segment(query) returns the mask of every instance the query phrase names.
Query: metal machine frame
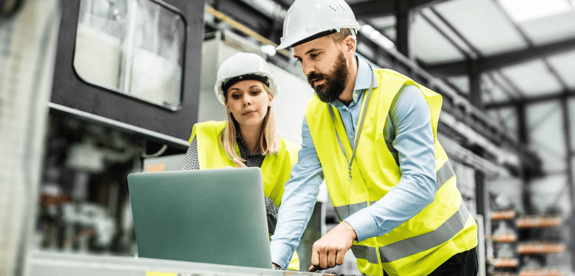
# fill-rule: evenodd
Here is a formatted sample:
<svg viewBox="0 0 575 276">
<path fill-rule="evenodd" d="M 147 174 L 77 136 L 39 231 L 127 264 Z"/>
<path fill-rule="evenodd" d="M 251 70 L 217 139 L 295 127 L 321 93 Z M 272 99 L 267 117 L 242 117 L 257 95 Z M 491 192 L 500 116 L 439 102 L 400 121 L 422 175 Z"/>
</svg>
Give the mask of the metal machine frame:
<svg viewBox="0 0 575 276">
<path fill-rule="evenodd" d="M 165 2 L 178 10 L 187 22 L 183 73 L 183 99 L 180 110 L 174 111 L 125 95 L 88 83 L 80 78 L 74 69 L 73 64 L 76 37 L 80 4 L 80 0 L 60 1 L 62 14 L 67 15 L 62 17 L 59 31 L 54 78 L 50 102 L 56 104 L 101 116 L 113 120 L 181 139 L 187 139 L 191 131 L 191 127 L 197 120 L 198 103 L 201 80 L 201 65 L 202 55 L 201 50 L 204 32 L 204 1 L 166 0 Z"/>
</svg>

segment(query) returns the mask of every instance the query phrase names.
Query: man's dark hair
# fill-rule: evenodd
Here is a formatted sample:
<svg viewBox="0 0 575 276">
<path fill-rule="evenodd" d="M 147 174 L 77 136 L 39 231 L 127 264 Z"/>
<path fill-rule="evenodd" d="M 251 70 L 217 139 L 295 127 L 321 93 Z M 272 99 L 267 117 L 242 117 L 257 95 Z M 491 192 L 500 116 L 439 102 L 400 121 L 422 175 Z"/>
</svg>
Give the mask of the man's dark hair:
<svg viewBox="0 0 575 276">
<path fill-rule="evenodd" d="M 338 43 L 342 42 L 347 37 L 352 35 L 352 30 L 348 28 L 343 28 L 345 29 L 342 29 L 338 32 L 336 32 L 330 35 L 335 42 Z"/>
</svg>

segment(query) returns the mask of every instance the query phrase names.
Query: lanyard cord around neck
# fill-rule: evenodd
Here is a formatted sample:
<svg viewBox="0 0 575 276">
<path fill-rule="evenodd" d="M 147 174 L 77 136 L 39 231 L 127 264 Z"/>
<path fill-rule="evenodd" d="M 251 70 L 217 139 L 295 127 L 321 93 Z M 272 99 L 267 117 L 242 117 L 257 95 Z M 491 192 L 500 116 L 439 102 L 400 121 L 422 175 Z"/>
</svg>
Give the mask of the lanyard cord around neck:
<svg viewBox="0 0 575 276">
<path fill-rule="evenodd" d="M 370 87 L 367 95 L 365 101 L 362 112 L 360 115 L 360 120 L 357 131 L 354 138 L 354 144 L 352 150 L 352 154 L 351 158 L 348 158 L 346 151 L 340 138 L 336 126 L 335 121 L 335 117 L 334 112 L 332 107 L 328 103 L 328 107 L 332 121 L 334 124 L 334 128 L 338 142 L 343 153 L 346 158 L 348 165 L 349 180 L 351 181 L 352 177 L 352 163 L 355 157 L 356 151 L 359 143 L 359 139 L 365 119 L 368 106 L 373 88 L 374 82 L 374 76 L 372 72 Z"/>
</svg>

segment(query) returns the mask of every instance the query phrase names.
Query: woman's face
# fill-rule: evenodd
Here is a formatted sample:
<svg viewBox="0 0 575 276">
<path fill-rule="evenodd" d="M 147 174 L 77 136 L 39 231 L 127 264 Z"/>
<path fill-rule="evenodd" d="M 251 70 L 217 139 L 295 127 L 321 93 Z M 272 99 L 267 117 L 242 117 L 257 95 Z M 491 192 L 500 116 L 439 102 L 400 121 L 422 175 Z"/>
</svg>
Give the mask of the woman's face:
<svg viewBox="0 0 575 276">
<path fill-rule="evenodd" d="M 257 126 L 261 124 L 267 113 L 269 107 L 271 107 L 273 99 L 273 94 L 266 91 L 262 82 L 255 80 L 244 80 L 234 84 L 228 89 L 226 99 L 226 105 L 228 113 L 232 113 L 234 117 L 240 126 Z"/>
</svg>

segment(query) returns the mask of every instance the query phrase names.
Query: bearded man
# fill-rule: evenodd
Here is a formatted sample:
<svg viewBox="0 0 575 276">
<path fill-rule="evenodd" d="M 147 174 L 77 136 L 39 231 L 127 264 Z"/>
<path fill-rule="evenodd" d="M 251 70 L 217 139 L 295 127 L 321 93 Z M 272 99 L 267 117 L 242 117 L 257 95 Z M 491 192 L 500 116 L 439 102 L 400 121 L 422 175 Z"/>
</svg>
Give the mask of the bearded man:
<svg viewBox="0 0 575 276">
<path fill-rule="evenodd" d="M 356 257 L 360 272 L 369 275 L 477 275 L 477 225 L 465 206 L 456 185 L 456 178 L 445 152 L 437 140 L 437 125 L 442 102 L 441 96 L 395 71 L 371 67 L 366 60 L 356 54 L 355 34 L 359 26 L 348 4 L 343 0 L 296 0 L 287 12 L 280 49 L 292 47 L 293 52 L 316 95 L 308 103 L 302 128 L 302 146 L 297 164 L 293 167 L 290 180 L 286 182 L 275 233 L 270 244 L 273 266 L 285 268 L 297 246 L 313 210 L 319 185 L 324 178 L 340 223 L 315 243 L 312 252 L 310 271 L 329 268 L 342 264 L 346 251 L 351 249 Z"/>
</svg>

